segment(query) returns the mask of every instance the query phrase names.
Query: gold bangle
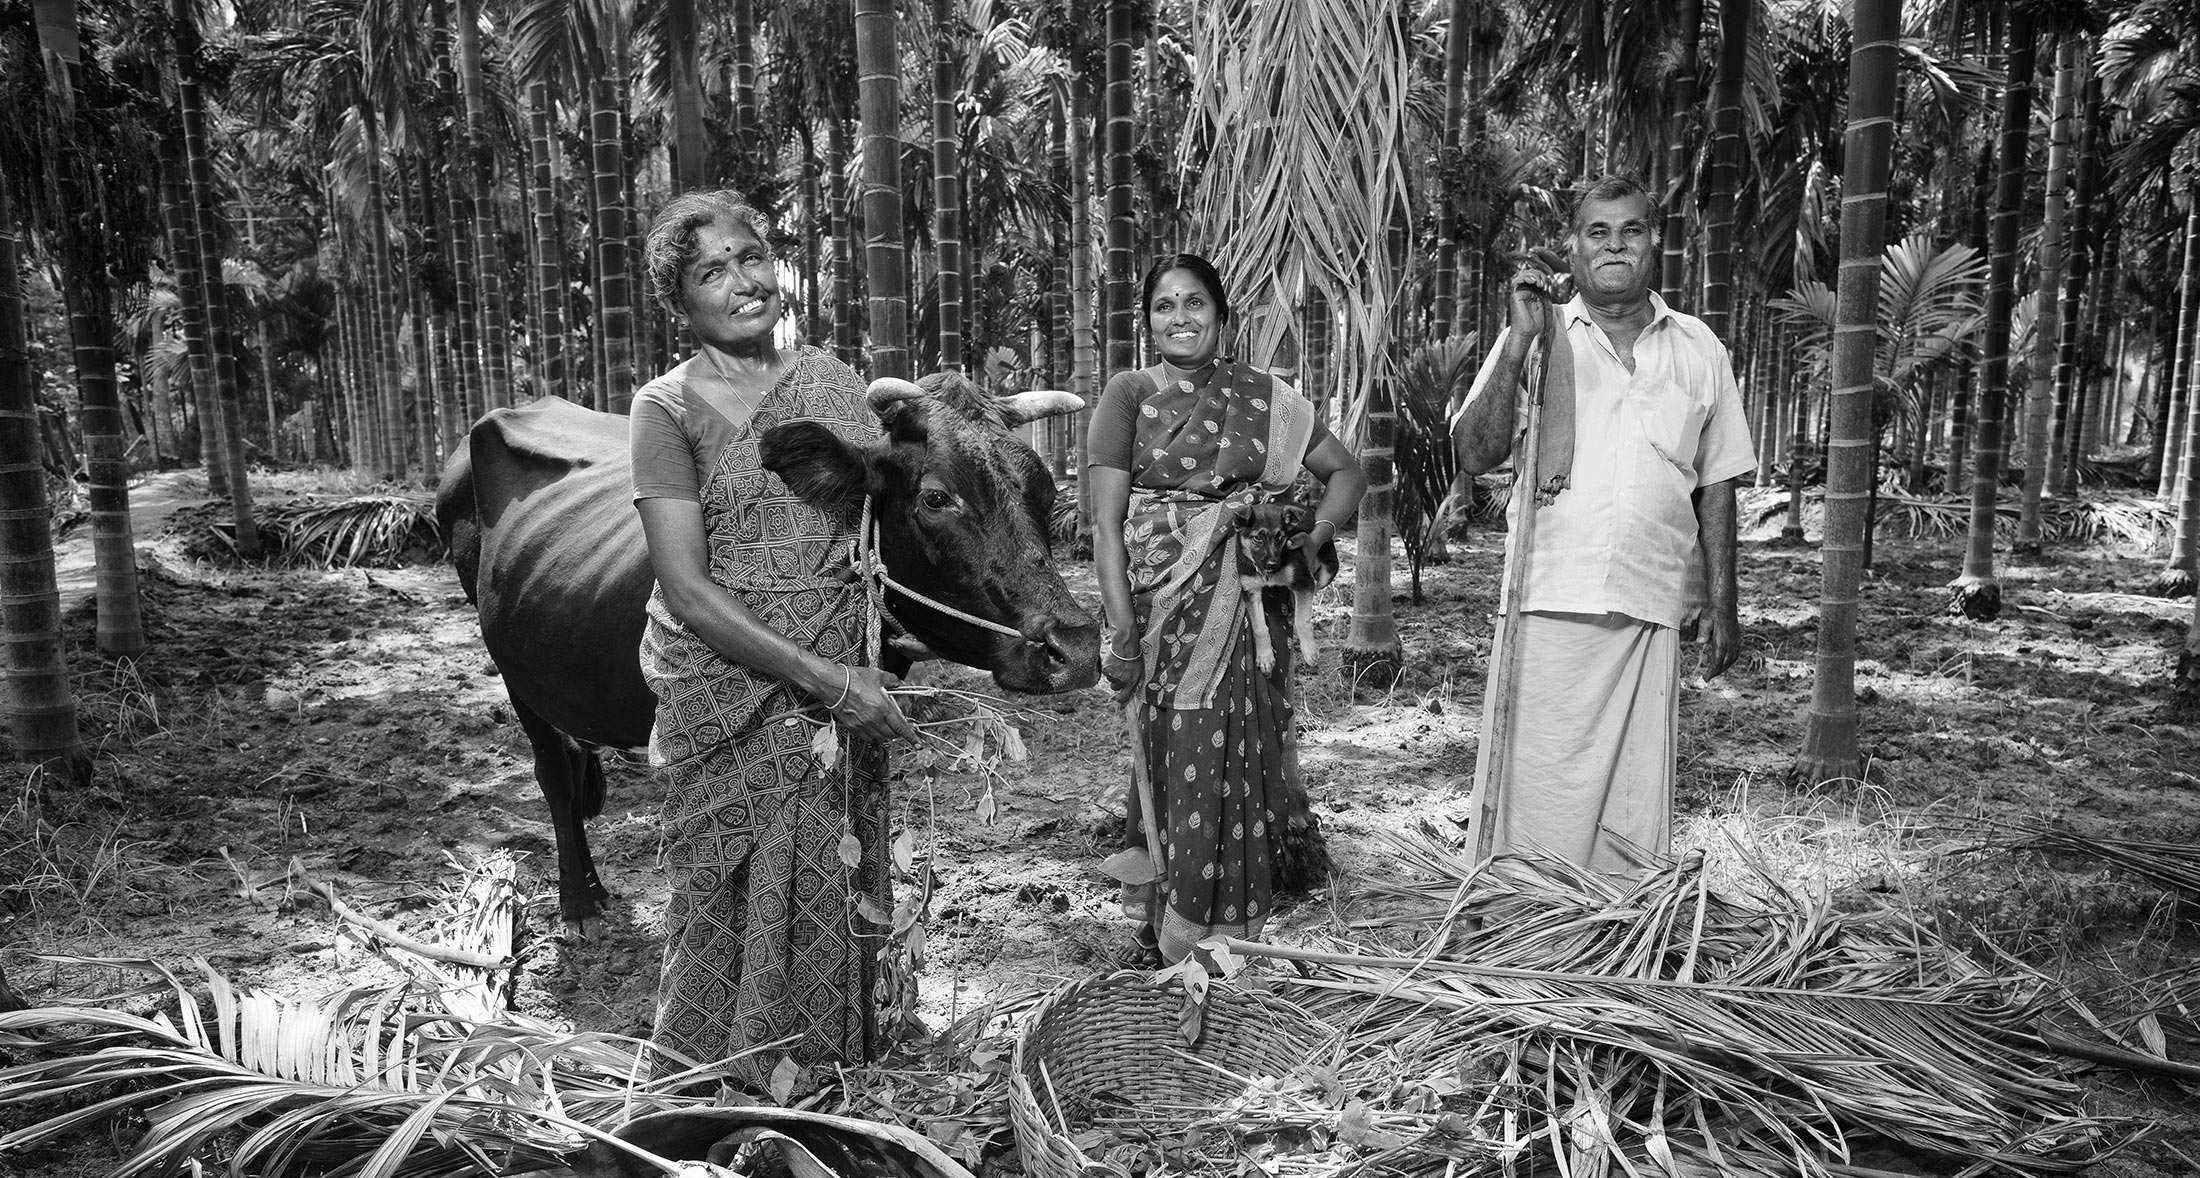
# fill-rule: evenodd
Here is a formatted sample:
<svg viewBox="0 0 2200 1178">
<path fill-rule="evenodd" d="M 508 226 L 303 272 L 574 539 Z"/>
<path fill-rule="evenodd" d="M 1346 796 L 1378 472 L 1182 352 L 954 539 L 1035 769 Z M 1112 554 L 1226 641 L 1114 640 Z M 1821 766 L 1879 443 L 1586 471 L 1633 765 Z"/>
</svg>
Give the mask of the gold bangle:
<svg viewBox="0 0 2200 1178">
<path fill-rule="evenodd" d="M 834 712 L 845 702 L 852 686 L 852 668 L 843 664 L 844 680 L 843 689 L 839 696 L 832 704 L 828 705 L 828 712 Z"/>
</svg>

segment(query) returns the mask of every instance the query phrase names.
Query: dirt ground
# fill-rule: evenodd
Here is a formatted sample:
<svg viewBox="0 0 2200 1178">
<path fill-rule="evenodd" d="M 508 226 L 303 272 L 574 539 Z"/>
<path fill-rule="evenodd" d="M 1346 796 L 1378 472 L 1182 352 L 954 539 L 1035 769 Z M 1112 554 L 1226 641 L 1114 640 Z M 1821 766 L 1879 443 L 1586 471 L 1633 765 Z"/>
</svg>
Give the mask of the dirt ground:
<svg viewBox="0 0 2200 1178">
<path fill-rule="evenodd" d="M 30 953 L 208 961 L 233 979 L 286 992 L 318 991 L 387 973 L 312 897 L 287 895 L 281 881 L 293 856 L 370 916 L 411 928 L 459 859 L 502 848 L 522 854 L 533 948 L 517 1001 L 524 1012 L 575 1028 L 647 1034 L 665 886 L 654 861 L 656 794 L 643 766 L 615 763 L 608 812 L 592 827 L 599 867 L 618 900 L 598 937 L 576 940 L 557 924 L 550 837 L 524 743 L 452 573 L 434 564 L 370 570 L 244 569 L 189 557 L 198 517 L 185 509 L 156 537 L 143 592 L 152 648 L 133 666 L 94 658 L 88 606 L 70 613 L 71 661 L 101 775 L 89 794 L 50 790 L 34 815 L 22 771 L 8 768 L 0 818 L 0 944 L 10 977 L 33 996 L 98 994 L 113 974 L 33 963 Z M 2090 835 L 2200 844 L 2200 730 L 2164 719 L 2161 698 L 2191 607 L 2143 595 L 2160 554 L 2094 549 L 2003 570 L 2008 606 L 1997 624 L 1967 623 L 1946 609 L 1957 541 L 1881 538 L 1864 605 L 1859 668 L 1868 779 L 1797 788 L 1784 783 L 1811 688 L 1820 569 L 1815 548 L 1779 548 L 1757 532 L 1742 547 L 1744 659 L 1721 680 L 1688 679 L 1682 707 L 1680 841 L 1720 860 L 1747 853 L 1798 879 L 1926 912 L 1954 942 L 2004 951 L 2066 983 L 2110 1029 L 2154 1011 L 2175 1059 L 2199 1047 L 2182 1004 L 2200 997 L 2188 973 L 2181 992 L 2163 974 L 2191 959 L 2194 910 L 2180 899 L 2082 855 L 1964 855 L 2003 822 L 2053 821 Z M 969 774 L 905 781 L 896 805 L 941 879 L 931 912 L 922 1010 L 938 1026 L 993 1000 L 1110 967 L 1128 932 L 1096 863 L 1128 773 L 1125 746 L 1102 690 L 1023 701 L 1029 761 L 1007 767 L 995 823 L 978 821 L 979 782 Z M 1425 822 L 1456 831 L 1471 788 L 1502 536 L 1479 530 L 1425 575 L 1426 601 L 1396 600 L 1408 671 L 1393 689 L 1351 692 L 1337 678 L 1335 650 L 1300 675 L 1304 773 L 1331 837 L 1340 883 L 1281 915 L 1274 937 L 1352 917 L 1352 877 L 1387 870 L 1376 836 Z M 2200 1122 L 2188 1090 L 2095 1069 L 2084 1074 L 2098 1111 L 2160 1126 L 2097 1172 L 2133 1176 L 2200 1174 Z M 80 1154 L 0 1157 L 0 1174 L 79 1173 L 109 1147 L 95 1136 Z M 1325 644 L 1340 645 L 1351 605 L 1348 570 L 1317 606 Z M 991 691 L 978 674 L 948 667 L 934 681 Z M 1089 567 L 1072 564 L 1073 589 L 1095 602 Z"/>
</svg>

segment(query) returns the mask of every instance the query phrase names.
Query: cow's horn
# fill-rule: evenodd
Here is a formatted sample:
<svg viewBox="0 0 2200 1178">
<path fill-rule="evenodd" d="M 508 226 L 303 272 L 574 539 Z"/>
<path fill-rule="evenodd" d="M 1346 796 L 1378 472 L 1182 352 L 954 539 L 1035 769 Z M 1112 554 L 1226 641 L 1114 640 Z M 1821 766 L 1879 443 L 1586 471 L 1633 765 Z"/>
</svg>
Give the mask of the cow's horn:
<svg viewBox="0 0 2200 1178">
<path fill-rule="evenodd" d="M 1079 411 L 1085 407 L 1085 402 L 1075 394 L 1056 390 L 1034 390 L 997 398 L 994 403 L 1001 413 L 1005 424 L 1010 428 L 1051 416 Z"/>
<path fill-rule="evenodd" d="M 882 377 L 871 381 L 867 388 L 867 402 L 874 413 L 883 414 L 891 405 L 905 400 L 925 398 L 926 394 L 917 384 L 900 378 Z"/>
</svg>

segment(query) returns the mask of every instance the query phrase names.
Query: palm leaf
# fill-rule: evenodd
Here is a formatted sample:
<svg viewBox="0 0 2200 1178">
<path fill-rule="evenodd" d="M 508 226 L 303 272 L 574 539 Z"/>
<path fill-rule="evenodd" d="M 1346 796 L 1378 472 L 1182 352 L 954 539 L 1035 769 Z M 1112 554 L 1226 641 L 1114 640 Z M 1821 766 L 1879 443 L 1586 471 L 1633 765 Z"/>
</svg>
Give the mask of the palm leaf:
<svg viewBox="0 0 2200 1178">
<path fill-rule="evenodd" d="M 1394 374 L 1396 362 L 1389 344 L 1393 301 L 1399 294 L 1383 244 L 1392 216 L 1403 211 L 1409 195 L 1403 106 L 1409 71 L 1402 30 L 1386 9 L 1362 0 L 1311 0 L 1302 4 L 1263 4 L 1248 0 L 1227 0 L 1200 8 L 1194 26 L 1197 107 L 1183 141 L 1187 168 L 1196 148 L 1202 160 L 1193 220 L 1236 303 L 1248 309 L 1240 341 L 1251 362 L 1264 365 L 1289 330 L 1304 287 L 1320 289 L 1338 317 L 1333 354 L 1335 387 L 1348 390 L 1346 435 L 1353 438 L 1363 392 Z"/>
<path fill-rule="evenodd" d="M 1292 960 L 1299 972 L 1274 976 L 1271 988 L 1347 1034 L 1336 1083 L 1412 1140 L 1413 1130 L 1515 1159 L 1532 1146 L 1566 1172 L 1673 1173 L 1662 1153 L 1731 1173 L 1832 1174 L 1857 1141 L 1888 1138 L 1914 1149 L 2032 1174 L 2077 1172 L 2110 1148 L 2112 1125 L 2090 1116 L 2030 1028 L 2046 1000 L 2037 984 L 1987 975 L 1905 918 L 1840 911 L 1830 897 L 1797 895 L 1755 864 L 1732 891 L 1711 888 L 1700 856 L 1655 867 L 1630 884 L 1552 860 L 1503 857 L 1477 865 L 1429 834 L 1390 839 L 1397 869 L 1370 873 L 1362 887 L 1381 915 L 1354 926 L 1369 944 L 1334 939 L 1309 949 L 1229 941 L 1232 953 Z M 1427 1076 L 1446 1086 L 1417 1093 Z"/>
<path fill-rule="evenodd" d="M 643 1041 L 600 1034 L 567 1034 L 512 1014 L 495 1023 L 463 1019 L 432 1007 L 416 985 L 344 990 L 315 1000 L 237 989 L 203 960 L 195 961 L 196 986 L 156 962 L 49 958 L 63 964 L 100 966 L 151 975 L 146 988 L 170 1013 L 143 1015 L 90 1005 L 58 1005 L 0 1015 L 0 1049 L 20 1062 L 0 1070 L 0 1108 L 95 1096 L 92 1102 L 0 1134 L 0 1154 L 56 1140 L 73 1131 L 129 1113 L 143 1115 L 148 1129 L 114 1172 L 117 1178 L 169 1172 L 221 1145 L 238 1172 L 271 1173 L 354 1167 L 373 1178 L 423 1178 L 467 1172 L 508 1172 L 551 1165 L 632 1113 L 686 1108 L 698 1102 L 669 1092 L 725 1068 L 700 1069 Z M 660 1081 L 640 1082 L 661 1055 L 690 1070 Z"/>
<path fill-rule="evenodd" d="M 332 502 L 307 499 L 271 506 L 262 513 L 261 528 L 275 539 L 287 562 L 325 567 L 396 564 L 410 551 L 418 549 L 434 552 L 441 543 L 434 518 L 432 499 L 422 494 L 360 495 Z"/>
</svg>

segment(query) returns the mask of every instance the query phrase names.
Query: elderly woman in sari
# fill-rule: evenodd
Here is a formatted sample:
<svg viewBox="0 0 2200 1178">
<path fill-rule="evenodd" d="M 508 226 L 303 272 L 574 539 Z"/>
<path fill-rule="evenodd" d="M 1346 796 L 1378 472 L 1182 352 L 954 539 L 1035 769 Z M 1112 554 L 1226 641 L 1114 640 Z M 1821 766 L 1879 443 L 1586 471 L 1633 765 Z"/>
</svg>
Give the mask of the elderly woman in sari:
<svg viewBox="0 0 2200 1178">
<path fill-rule="evenodd" d="M 663 856 L 672 880 L 654 1042 L 702 1066 L 734 1058 L 734 1080 L 761 1093 L 779 1060 L 862 1062 L 876 1055 L 876 929 L 856 913 L 855 898 L 868 897 L 887 911 L 885 741 L 914 734 L 886 690 L 894 680 L 864 663 L 862 591 L 845 573 L 850 536 L 823 512 L 798 500 L 759 461 L 759 439 L 774 424 L 815 420 L 860 446 L 879 434 L 860 380 L 848 366 L 812 347 L 782 348 L 775 338 L 784 310 L 764 220 L 730 191 L 683 194 L 662 210 L 647 238 L 646 265 L 654 295 L 695 339 L 696 353 L 638 391 L 631 412 L 632 482 L 655 576 L 641 654 L 644 674 L 659 700 L 649 757 L 664 781 Z M 845 755 L 829 768 L 810 749 L 811 726 L 769 722 L 797 711 L 835 720 L 850 737 Z M 848 868 L 836 852 L 844 833 L 861 841 L 860 866 Z"/>
<path fill-rule="evenodd" d="M 1321 423 L 1314 405 L 1281 380 L 1221 355 L 1231 307 L 1213 265 L 1196 255 L 1182 254 L 1156 262 L 1144 279 L 1142 305 L 1159 364 L 1113 376 L 1094 411 L 1088 441 L 1096 570 L 1111 636 L 1102 667 L 1127 704 L 1137 770 L 1125 832 L 1126 909 L 1146 922 L 1139 932 L 1141 956 L 1175 962 L 1211 935 L 1256 936 L 1270 913 L 1290 800 L 1300 793 L 1288 653 L 1276 658 L 1268 674 L 1258 669 L 1251 626 L 1267 624 L 1273 650 L 1288 651 L 1290 596 L 1274 589 L 1266 609 L 1250 609 L 1238 577 L 1236 508 L 1285 495 L 1303 468 L 1325 484 L 1311 527 L 1292 544 L 1319 550 L 1354 513 L 1367 484 L 1357 460 Z"/>
</svg>

